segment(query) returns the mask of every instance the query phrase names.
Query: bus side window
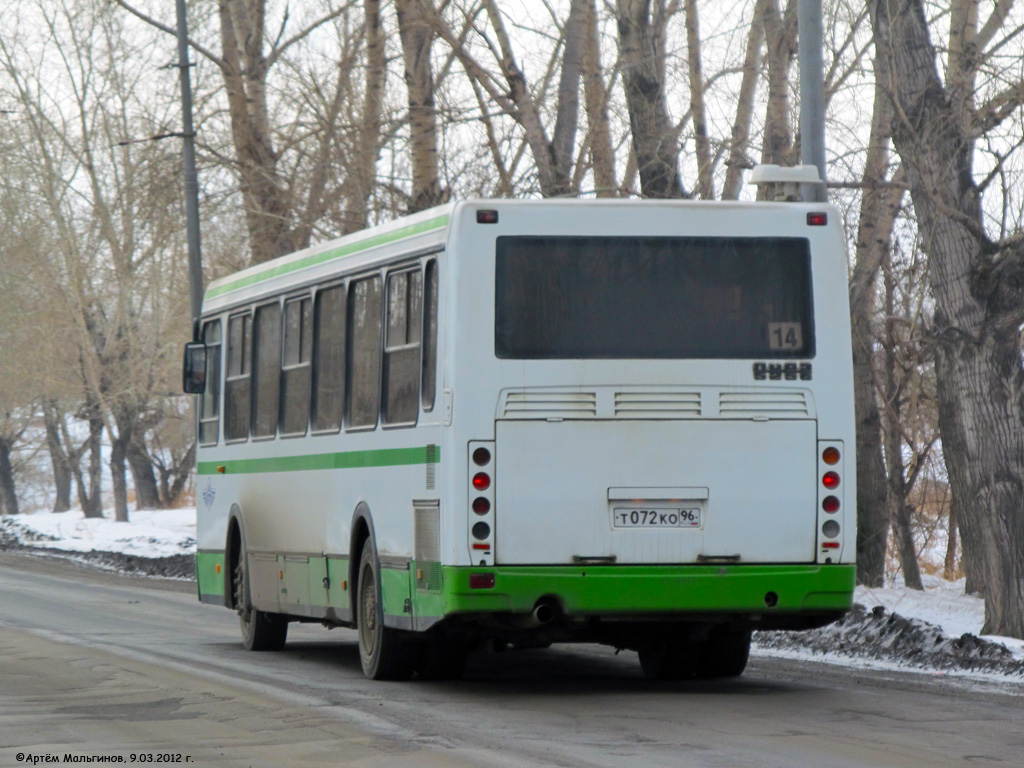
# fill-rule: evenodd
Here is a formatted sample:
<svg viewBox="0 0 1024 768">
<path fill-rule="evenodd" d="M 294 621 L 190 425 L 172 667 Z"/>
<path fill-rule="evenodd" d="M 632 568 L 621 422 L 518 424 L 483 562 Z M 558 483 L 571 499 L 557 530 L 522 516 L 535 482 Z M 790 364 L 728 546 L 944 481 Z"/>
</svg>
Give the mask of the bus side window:
<svg viewBox="0 0 1024 768">
<path fill-rule="evenodd" d="M 376 425 L 380 404 L 380 367 L 382 347 L 382 280 L 379 275 L 351 282 L 348 305 L 347 364 L 348 370 L 346 416 L 345 420 L 346 428 L 372 427 Z"/>
<path fill-rule="evenodd" d="M 420 371 L 420 345 L 422 333 L 422 275 L 418 269 L 392 273 L 388 276 L 387 291 L 387 328 L 384 351 L 382 416 L 385 424 L 415 424 L 418 414 Z"/>
<path fill-rule="evenodd" d="M 281 368 L 281 311 L 279 302 L 258 307 L 256 311 L 254 346 L 253 418 L 252 433 L 253 437 L 271 437 L 276 434 L 278 421 Z"/>
<path fill-rule="evenodd" d="M 309 419 L 312 343 L 312 300 L 308 297 L 286 300 L 284 311 L 284 333 L 280 404 L 280 432 L 284 435 L 305 435 Z"/>
<path fill-rule="evenodd" d="M 226 382 L 225 387 L 225 441 L 248 439 L 250 422 L 251 384 L 251 316 L 248 312 L 243 315 L 236 315 L 229 318 Z"/>
<path fill-rule="evenodd" d="M 220 396 L 221 348 L 221 321 L 217 319 L 206 323 L 203 328 L 203 341 L 207 348 L 205 389 L 200 399 L 199 422 L 199 434 L 198 438 L 200 445 L 216 445 L 218 438 Z"/>
<path fill-rule="evenodd" d="M 313 362 L 312 429 L 319 432 L 336 432 L 341 428 L 345 386 L 346 361 L 345 357 L 346 295 L 345 285 L 341 284 L 317 292 L 314 322 L 315 328 Z"/>
<path fill-rule="evenodd" d="M 431 411 L 434 407 L 437 373 L 438 299 L 438 270 L 437 261 L 433 259 L 426 263 L 426 271 L 424 303 L 425 332 L 422 348 L 422 376 L 421 399 L 422 408 L 426 412 Z"/>
</svg>

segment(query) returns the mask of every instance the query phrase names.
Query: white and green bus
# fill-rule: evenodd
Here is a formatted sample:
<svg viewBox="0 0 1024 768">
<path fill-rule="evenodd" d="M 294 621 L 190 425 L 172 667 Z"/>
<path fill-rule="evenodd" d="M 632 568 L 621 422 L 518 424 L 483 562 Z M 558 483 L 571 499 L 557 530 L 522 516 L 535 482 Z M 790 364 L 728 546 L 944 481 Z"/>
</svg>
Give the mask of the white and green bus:
<svg viewBox="0 0 1024 768">
<path fill-rule="evenodd" d="M 281 649 L 291 621 L 357 628 L 363 669 L 373 679 L 459 676 L 471 648 L 489 643 L 534 646 L 558 642 L 595 642 L 638 651 L 644 674 L 659 678 L 740 675 L 746 663 L 752 629 L 808 629 L 835 620 L 851 607 L 855 573 L 854 421 L 846 256 L 838 212 L 825 204 L 609 200 L 486 200 L 448 204 L 253 267 L 212 283 L 205 294 L 199 339 L 187 352 L 186 389 L 199 391 L 197 485 L 199 597 L 239 612 L 245 647 L 255 650 Z"/>
</svg>

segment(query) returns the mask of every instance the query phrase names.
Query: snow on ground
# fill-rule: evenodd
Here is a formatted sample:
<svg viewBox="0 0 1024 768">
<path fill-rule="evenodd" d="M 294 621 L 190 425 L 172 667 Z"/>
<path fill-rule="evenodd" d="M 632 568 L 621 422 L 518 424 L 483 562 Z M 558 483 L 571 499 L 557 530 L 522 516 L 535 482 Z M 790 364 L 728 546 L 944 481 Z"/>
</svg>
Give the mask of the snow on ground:
<svg viewBox="0 0 1024 768">
<path fill-rule="evenodd" d="M 995 637 L 978 637 L 984 618 L 983 599 L 964 594 L 964 581 L 947 582 L 936 576 L 924 576 L 925 591 L 909 590 L 900 583 L 878 589 L 856 588 L 854 610 L 840 622 L 810 632 L 765 632 L 755 634 L 755 653 L 824 660 L 867 668 L 917 669 L 940 674 L 965 674 L 983 678 L 997 677 L 1024 684 L 1024 641 Z M 107 510 L 103 519 L 85 519 L 80 509 L 56 514 L 44 512 L 0 517 L 0 548 L 76 559 L 105 568 L 149 576 L 192 578 L 196 531 L 195 508 L 169 510 L 130 510 L 130 523 L 115 523 L 112 510 Z"/>
<path fill-rule="evenodd" d="M 0 517 L 0 530 L 7 530 L 25 545 L 53 550 L 72 552 L 102 551 L 149 558 L 159 558 L 195 552 L 196 514 L 194 507 L 166 510 L 130 510 L 128 524 L 115 522 L 112 510 L 107 510 L 102 518 L 85 518 L 80 509 L 61 513 L 41 513 Z"/>
<path fill-rule="evenodd" d="M 85 518 L 80 508 L 62 513 L 39 512 L 0 517 L 0 550 L 11 550 L 43 556 L 56 556 L 111 570 L 138 575 L 182 579 L 194 579 L 194 558 L 196 547 L 196 516 L 194 507 L 169 510 L 137 510 L 130 507 L 128 523 L 115 522 L 113 510 L 105 510 L 103 518 Z"/>
</svg>

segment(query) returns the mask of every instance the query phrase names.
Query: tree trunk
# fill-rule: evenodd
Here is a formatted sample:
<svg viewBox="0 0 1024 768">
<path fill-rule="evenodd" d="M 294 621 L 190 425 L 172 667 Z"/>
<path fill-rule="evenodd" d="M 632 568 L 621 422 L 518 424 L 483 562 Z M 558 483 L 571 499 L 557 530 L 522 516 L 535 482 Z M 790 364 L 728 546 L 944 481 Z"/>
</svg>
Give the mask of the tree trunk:
<svg viewBox="0 0 1024 768">
<path fill-rule="evenodd" d="M 111 436 L 110 470 L 114 494 L 115 518 L 116 522 L 128 522 L 129 517 L 128 512 L 126 470 L 126 458 L 127 438 L 119 436 Z"/>
<path fill-rule="evenodd" d="M 763 21 L 766 3 L 772 0 L 756 0 L 750 30 L 748 36 L 736 112 L 736 118 L 732 127 L 729 157 L 726 163 L 727 169 L 722 194 L 723 200 L 735 200 L 739 198 L 742 182 L 742 172 L 751 165 L 746 153 L 749 145 L 751 124 L 753 117 L 756 88 L 760 73 L 764 40 L 764 25 Z"/>
<path fill-rule="evenodd" d="M 126 448 L 126 458 L 132 475 L 136 498 L 136 509 L 154 509 L 163 507 L 152 462 L 144 444 L 144 438 L 138 430 L 134 430 Z"/>
<path fill-rule="evenodd" d="M 944 564 L 943 578 L 948 581 L 952 581 L 955 577 L 956 571 L 958 527 L 954 506 L 950 504 L 948 521 L 947 542 Z"/>
<path fill-rule="evenodd" d="M 161 481 L 162 507 L 171 508 L 178 506 L 191 474 L 195 459 L 196 443 L 193 441 L 185 455 L 180 462 L 166 470 L 161 472 Z"/>
<path fill-rule="evenodd" d="M 618 191 L 615 173 L 615 163 L 608 118 L 608 92 L 602 76 L 600 45 L 597 21 L 598 17 L 595 0 L 587 0 L 586 7 L 585 32 L 582 62 L 582 72 L 588 128 L 587 138 L 597 197 L 614 197 Z"/>
<path fill-rule="evenodd" d="M 650 0 L 616 0 L 616 16 L 620 47 L 620 60 L 629 116 L 633 150 L 636 158 L 642 193 L 647 198 L 684 198 L 686 194 L 680 179 L 678 168 L 679 147 L 668 115 L 665 96 L 662 59 L 656 44 L 659 31 L 653 28 L 650 12 Z"/>
<path fill-rule="evenodd" d="M 768 95 L 761 162 L 767 164 L 792 165 L 798 156 L 798 147 L 794 144 L 791 121 L 792 115 L 790 101 L 790 73 L 797 50 L 797 27 L 794 0 L 789 0 L 784 13 L 780 13 L 777 0 L 769 0 L 764 5 L 763 21 L 767 45 Z"/>
<path fill-rule="evenodd" d="M 572 187 L 572 173 L 575 142 L 578 126 L 580 80 L 581 82 L 587 18 L 586 0 L 571 0 L 569 13 L 564 28 L 564 45 L 556 109 L 556 118 L 551 147 L 556 187 L 560 189 L 559 194 L 570 195 L 579 191 Z"/>
<path fill-rule="evenodd" d="M 853 329 L 854 345 L 853 350 L 856 423 L 857 487 L 857 576 L 859 583 L 872 587 L 884 587 L 885 556 L 889 530 L 889 517 L 886 504 L 887 485 L 881 438 L 881 419 L 877 403 L 877 392 L 873 375 L 873 357 L 870 328 L 865 329 L 866 318 L 858 316 L 864 309 L 851 302 L 851 312 L 854 316 Z M 864 344 L 865 334 L 869 340 Z"/>
<path fill-rule="evenodd" d="M 369 223 L 370 202 L 376 179 L 376 169 L 380 151 L 384 86 L 386 82 L 386 65 L 385 36 L 382 25 L 380 0 L 364 0 L 366 61 L 363 98 L 362 123 L 356 142 L 355 156 L 349 166 L 345 187 L 345 216 L 342 226 L 342 234 L 349 234 L 366 228 Z"/>
<path fill-rule="evenodd" d="M 16 492 L 14 472 L 11 457 L 13 446 L 13 441 L 5 437 L 0 436 L 0 514 L 15 515 L 20 513 L 19 504 Z"/>
<path fill-rule="evenodd" d="M 701 56 L 701 43 L 699 31 L 699 15 L 697 7 L 697 0 L 685 0 L 684 6 L 687 43 L 687 63 L 690 99 L 690 110 L 694 128 L 695 146 L 698 165 L 698 177 L 694 196 L 701 199 L 710 200 L 715 198 L 711 144 L 709 139 L 704 94 L 703 70 Z"/>
<path fill-rule="evenodd" d="M 54 513 L 67 512 L 71 507 L 72 473 L 71 462 L 62 442 L 58 419 L 62 418 L 55 403 L 44 403 L 42 406 L 47 446 L 50 456 L 54 480 L 55 498 L 53 508 Z"/>
<path fill-rule="evenodd" d="M 219 0 L 219 14 L 221 31 L 222 57 L 219 63 L 225 86 L 238 172 L 240 178 L 253 263 L 261 263 L 296 249 L 290 229 L 291 209 L 277 169 L 277 155 L 273 147 L 266 90 L 266 79 L 269 67 L 263 49 L 265 38 L 265 0 Z"/>
<path fill-rule="evenodd" d="M 99 405 L 95 405 L 90 409 L 94 412 L 88 417 L 89 431 L 89 436 L 82 450 L 88 453 L 89 457 L 87 484 L 80 469 L 79 460 L 74 463 L 75 469 L 74 474 L 77 487 L 77 493 L 80 505 L 86 518 L 99 518 L 103 516 L 102 501 L 102 435 L 104 428 L 103 417 L 98 413 Z"/>
<path fill-rule="evenodd" d="M 883 422 L 883 435 L 887 480 L 886 505 L 889 522 L 892 527 L 905 585 L 913 589 L 922 589 L 915 548 L 912 536 L 911 521 L 907 500 L 912 485 L 906 479 L 906 469 L 903 450 L 903 434 L 901 427 L 903 416 L 903 387 L 906 381 L 897 381 L 897 343 L 896 330 L 897 320 L 895 308 L 896 278 L 893 272 L 892 259 L 885 257 L 884 292 L 885 331 L 883 341 L 883 390 L 882 395 L 885 406 Z"/>
<path fill-rule="evenodd" d="M 889 155 L 891 111 L 887 95 L 877 87 L 864 175 L 865 187 L 862 197 L 855 258 L 850 287 L 850 305 L 853 348 L 856 425 L 857 487 L 857 548 L 858 582 L 871 587 L 883 587 L 890 516 L 887 510 L 887 479 L 882 447 L 882 424 L 878 406 L 878 394 L 874 376 L 876 336 L 871 324 L 876 310 L 876 288 L 878 271 L 891 246 L 892 231 L 902 194 L 884 188 Z"/>
<path fill-rule="evenodd" d="M 893 498 L 893 507 L 891 511 L 893 532 L 904 580 L 904 585 L 909 588 L 923 591 L 923 587 L 912 532 L 911 517 L 911 508 L 899 498 Z"/>
<path fill-rule="evenodd" d="M 443 199 L 438 177 L 437 132 L 433 74 L 430 57 L 433 32 L 428 13 L 432 8 L 432 0 L 395 0 L 395 5 L 405 67 L 405 80 L 407 87 L 411 141 L 412 189 L 408 212 L 412 213 L 438 205 Z"/>
<path fill-rule="evenodd" d="M 1019 242 L 992 243 L 984 233 L 979 191 L 973 180 L 972 157 L 975 138 L 964 130 L 965 120 L 952 109 L 964 100 L 946 91 L 936 69 L 936 52 L 929 35 L 922 0 L 872 0 L 870 8 L 875 36 L 877 77 L 895 99 L 894 143 L 906 167 L 922 242 L 929 256 L 929 279 L 935 303 L 936 365 L 940 425 L 945 459 L 962 535 L 965 568 L 977 577 L 985 596 L 986 618 L 982 633 L 1024 638 L 1024 372 L 1021 367 L 1019 326 L 1024 322 L 1024 251 Z"/>
</svg>

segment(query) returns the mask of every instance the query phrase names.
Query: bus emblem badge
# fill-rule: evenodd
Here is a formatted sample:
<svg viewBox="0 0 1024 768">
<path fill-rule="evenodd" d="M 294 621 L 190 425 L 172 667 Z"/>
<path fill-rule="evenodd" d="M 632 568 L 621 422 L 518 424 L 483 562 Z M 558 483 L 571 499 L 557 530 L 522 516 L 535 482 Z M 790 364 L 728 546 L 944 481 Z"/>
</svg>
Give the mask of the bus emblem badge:
<svg viewBox="0 0 1024 768">
<path fill-rule="evenodd" d="M 210 480 L 208 479 L 206 488 L 202 490 L 201 494 L 205 505 L 207 509 L 211 508 L 215 500 L 216 492 L 213 488 Z"/>
</svg>

